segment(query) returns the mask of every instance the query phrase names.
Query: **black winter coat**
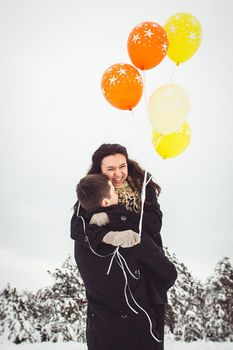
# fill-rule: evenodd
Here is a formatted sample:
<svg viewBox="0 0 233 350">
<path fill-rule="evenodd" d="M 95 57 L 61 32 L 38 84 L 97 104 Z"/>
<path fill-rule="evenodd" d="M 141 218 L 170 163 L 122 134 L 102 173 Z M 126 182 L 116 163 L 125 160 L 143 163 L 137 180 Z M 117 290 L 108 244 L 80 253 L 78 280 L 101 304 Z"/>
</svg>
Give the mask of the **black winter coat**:
<svg viewBox="0 0 233 350">
<path fill-rule="evenodd" d="M 88 304 L 87 327 L 87 341 L 89 350 L 137 350 L 163 349 L 163 343 L 158 343 L 152 337 L 149 331 L 149 322 L 144 312 L 138 308 L 133 301 L 128 291 L 127 295 L 130 305 L 140 314 L 136 315 L 130 309 L 126 302 L 124 294 L 125 279 L 121 268 L 115 259 L 108 276 L 107 272 L 110 262 L 112 256 L 102 257 L 96 256 L 87 245 L 75 241 L 75 259 L 86 288 Z M 142 306 L 149 315 L 153 325 L 153 333 L 158 339 L 163 338 L 163 326 L 164 320 L 163 309 L 163 305 L 158 305 L 155 309 L 152 304 L 148 286 L 148 278 L 153 281 L 162 288 L 164 297 L 167 290 L 174 282 L 176 278 L 176 270 L 174 266 L 164 255 L 162 249 L 155 244 L 151 237 L 143 231 L 141 243 L 133 248 L 120 248 L 119 252 L 125 259 L 130 270 L 139 279 L 135 279 L 127 272 L 128 282 L 134 298 L 138 304 Z M 105 209 L 101 208 L 100 211 L 106 211 L 110 219 L 111 223 L 111 230 L 124 230 L 129 228 L 129 218 L 122 214 L 122 207 L 118 206 L 113 206 Z M 114 251 L 115 247 L 103 243 L 99 243 L 98 248 L 94 248 L 98 254 L 106 256 Z M 135 230 L 138 226 L 137 218 L 131 216 L 130 228 Z M 91 224 L 94 237 L 94 231 L 101 233 L 101 228 Z M 106 227 L 102 230 L 109 232 L 110 227 Z"/>
<path fill-rule="evenodd" d="M 105 208 L 108 212 L 108 215 L 110 219 L 110 226 L 100 227 L 93 225 L 89 225 L 90 215 L 87 214 L 86 211 L 80 208 L 79 215 L 85 219 L 86 236 L 84 233 L 82 219 L 74 213 L 71 220 L 71 238 L 83 245 L 88 246 L 87 241 L 87 236 L 90 243 L 94 250 L 97 249 L 103 238 L 110 230 L 122 230 L 131 229 L 138 233 L 139 225 L 140 213 L 131 212 L 122 206 L 117 206 L 119 209 L 112 211 Z M 146 198 L 144 206 L 142 228 L 142 232 L 149 235 L 158 246 L 162 248 L 162 241 L 160 233 L 162 222 L 162 213 L 156 197 L 155 191 L 147 187 L 146 190 Z M 148 282 L 151 286 L 148 288 L 150 295 L 151 303 L 156 304 L 163 304 L 167 302 L 167 296 L 163 285 L 157 283 L 153 283 L 148 276 Z M 120 220 L 122 216 L 128 220 Z"/>
<path fill-rule="evenodd" d="M 148 320 L 144 312 L 139 309 L 132 299 L 128 291 L 127 296 L 130 304 L 140 315 L 135 315 L 130 309 L 126 302 L 124 294 L 125 279 L 121 268 L 114 259 L 109 275 L 106 274 L 109 267 L 111 256 L 103 257 L 96 256 L 90 249 L 76 242 L 75 247 L 75 259 L 86 288 L 86 292 L 88 305 L 87 339 L 89 350 L 114 350 L 117 343 L 118 349 L 127 350 L 127 344 L 132 345 L 136 339 L 143 344 L 146 340 L 155 349 L 159 349 L 159 345 L 151 336 L 149 332 L 149 325 Z M 127 276 L 130 289 L 136 302 L 148 312 L 152 321 L 154 334 L 160 339 L 164 336 L 158 332 L 161 327 L 157 314 L 151 307 L 147 287 L 147 283 L 145 271 L 150 274 L 150 278 L 164 286 L 165 291 L 173 284 L 176 278 L 176 270 L 174 266 L 164 255 L 160 248 L 146 235 L 144 235 L 140 244 L 132 248 L 125 249 L 121 248 L 119 250 L 120 254 L 124 257 L 130 270 L 138 279 L 134 279 L 125 269 Z M 102 243 L 98 250 L 98 254 L 107 255 L 115 249 L 109 245 Z M 141 348 L 147 350 L 146 345 Z"/>
</svg>

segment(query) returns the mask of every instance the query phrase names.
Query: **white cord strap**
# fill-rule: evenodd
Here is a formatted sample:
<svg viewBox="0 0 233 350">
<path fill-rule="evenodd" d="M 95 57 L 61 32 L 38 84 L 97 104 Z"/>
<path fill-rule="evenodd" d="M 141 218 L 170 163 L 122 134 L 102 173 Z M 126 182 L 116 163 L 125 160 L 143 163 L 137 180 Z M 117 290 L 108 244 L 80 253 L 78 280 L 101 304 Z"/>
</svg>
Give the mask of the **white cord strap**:
<svg viewBox="0 0 233 350">
<path fill-rule="evenodd" d="M 123 264 L 121 260 L 119 250 L 117 256 L 118 259 L 117 262 L 118 264 L 121 268 L 125 279 L 124 292 L 126 302 L 130 309 L 136 314 L 138 314 L 138 312 L 130 305 L 127 294 L 127 289 L 129 288 L 128 283 L 127 275 L 124 269 L 124 268 Z"/>
<path fill-rule="evenodd" d="M 148 321 L 149 321 L 150 331 L 151 336 L 158 342 L 163 342 L 154 335 L 153 331 L 153 327 L 151 319 L 149 315 L 145 309 L 141 306 L 138 304 L 133 295 L 129 285 L 126 272 L 125 273 L 123 262 L 124 262 L 126 266 L 132 277 L 136 278 L 134 279 L 139 279 L 140 277 L 138 278 L 132 274 L 125 260 L 118 250 L 116 255 L 118 259 L 118 261 L 117 261 L 123 272 L 125 278 L 125 282 L 124 291 L 125 297 L 127 304 L 132 311 L 137 314 L 139 313 L 130 305 L 127 294 L 127 288 L 133 301 L 138 308 L 144 312 L 147 317 Z"/>
<path fill-rule="evenodd" d="M 148 173 L 146 169 L 145 171 L 144 178 L 142 187 L 141 196 L 141 210 L 139 224 L 139 235 L 141 239 L 142 228 L 142 224 L 144 209 L 144 205 L 146 194 L 146 187 L 150 180 L 151 180 L 152 176 L 150 174 L 148 181 L 147 179 L 147 175 Z"/>
<path fill-rule="evenodd" d="M 158 339 L 153 333 L 152 326 L 153 328 L 152 323 L 152 322 L 149 315 L 137 302 L 133 296 L 133 295 L 129 287 L 128 287 L 131 297 L 136 305 L 138 306 L 138 308 L 142 310 L 146 315 L 148 319 L 150 326 L 150 333 L 153 338 L 158 342 L 162 342 L 162 340 Z"/>
<path fill-rule="evenodd" d="M 89 247 L 94 254 L 99 257 L 104 258 L 111 256 L 112 256 L 107 272 L 107 276 L 109 274 L 114 260 L 115 258 L 118 265 L 119 265 L 123 273 L 125 281 L 124 290 L 124 294 L 126 302 L 129 308 L 136 314 L 138 314 L 138 310 L 137 312 L 134 307 L 130 304 L 127 293 L 127 289 L 129 291 L 131 298 L 136 306 L 145 313 L 148 319 L 150 327 L 150 333 L 153 338 L 158 342 L 162 342 L 162 340 L 159 340 L 153 333 L 152 327 L 153 328 L 151 319 L 147 312 L 139 305 L 133 296 L 133 295 L 128 282 L 127 274 L 124 267 L 125 266 L 128 272 L 133 278 L 137 280 L 140 279 L 140 276 L 138 277 L 133 274 L 129 268 L 127 263 L 124 257 L 120 254 L 119 249 L 119 245 L 112 253 L 105 255 L 101 255 L 95 252 L 90 243 L 88 237 L 86 233 L 86 228 L 85 221 L 82 216 L 79 215 L 80 203 L 79 203 L 77 212 L 77 216 L 82 220 L 85 237 L 86 237 Z M 141 202 L 142 200 L 141 209 L 141 213 L 139 225 L 139 233 L 141 236 L 143 209 L 145 198 L 145 190 L 146 186 L 150 180 L 151 176 L 146 182 L 147 172 L 146 170 L 144 177 L 144 180 L 142 189 Z"/>
<path fill-rule="evenodd" d="M 79 215 L 80 204 L 79 202 L 77 213 L 77 217 L 81 219 L 82 220 L 83 228 L 86 240 L 88 244 L 90 249 L 93 253 L 99 257 L 103 258 L 113 255 L 113 257 L 116 253 L 116 248 L 113 252 L 106 255 L 101 255 L 95 252 L 93 248 L 92 248 L 90 243 L 89 240 L 89 239 L 86 233 L 86 226 L 85 221 L 83 217 Z M 113 259 L 112 257 L 111 261 L 113 260 Z M 111 262 L 109 263 L 112 264 Z"/>
<path fill-rule="evenodd" d="M 107 276 L 109 274 L 112 266 L 113 261 L 119 249 L 119 247 L 118 247 L 114 250 L 113 255 L 110 262 L 109 267 L 107 271 Z"/>
</svg>

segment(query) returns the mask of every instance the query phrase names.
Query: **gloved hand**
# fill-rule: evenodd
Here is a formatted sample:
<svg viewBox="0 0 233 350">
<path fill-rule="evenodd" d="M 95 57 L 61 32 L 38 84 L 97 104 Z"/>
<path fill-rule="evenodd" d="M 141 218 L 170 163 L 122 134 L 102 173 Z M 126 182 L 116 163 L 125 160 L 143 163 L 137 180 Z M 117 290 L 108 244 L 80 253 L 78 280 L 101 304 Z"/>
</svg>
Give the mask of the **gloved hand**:
<svg viewBox="0 0 233 350">
<path fill-rule="evenodd" d="M 94 214 L 91 219 L 89 223 L 90 224 L 94 224 L 98 226 L 103 226 L 109 223 L 109 219 L 107 214 L 105 212 L 101 212 L 101 213 Z"/>
<path fill-rule="evenodd" d="M 138 244 L 140 242 L 140 238 L 139 234 L 131 230 L 127 230 L 123 231 L 111 231 L 106 234 L 103 238 L 103 242 L 115 246 L 120 246 L 124 248 L 128 248 Z"/>
</svg>

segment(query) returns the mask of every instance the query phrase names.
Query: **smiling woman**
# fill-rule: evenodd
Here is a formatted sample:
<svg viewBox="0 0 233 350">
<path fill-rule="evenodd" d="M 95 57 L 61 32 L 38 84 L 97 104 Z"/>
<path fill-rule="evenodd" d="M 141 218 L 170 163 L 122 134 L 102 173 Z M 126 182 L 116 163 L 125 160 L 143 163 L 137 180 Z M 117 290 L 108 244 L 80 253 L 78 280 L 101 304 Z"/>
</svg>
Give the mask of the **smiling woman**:
<svg viewBox="0 0 233 350">
<path fill-rule="evenodd" d="M 164 255 L 160 233 L 162 222 L 162 215 L 157 199 L 160 192 L 160 186 L 150 179 L 146 185 L 144 206 L 141 199 L 141 195 L 145 173 L 138 163 L 129 158 L 126 148 L 118 144 L 102 144 L 94 153 L 92 157 L 92 164 L 86 178 L 99 174 L 104 174 L 114 187 L 120 204 L 111 206 L 107 209 L 100 203 L 94 212 L 89 212 L 82 207 L 82 202 L 79 196 L 74 208 L 74 213 L 71 220 L 71 238 L 75 240 L 75 259 L 86 287 L 88 304 L 87 323 L 87 337 L 88 349 L 100 350 L 105 349 L 113 350 L 133 348 L 137 350 L 162 350 L 164 334 L 164 307 L 167 301 L 167 291 L 176 280 L 176 272 L 174 268 Z M 132 248 L 135 243 L 130 237 L 134 235 L 138 236 L 139 225 L 142 209 L 143 213 L 141 243 L 137 240 L 136 247 Z M 123 254 L 127 270 L 125 271 L 121 258 Z M 100 215 L 95 223 L 93 219 L 95 215 Z M 99 189 L 97 184 L 95 193 L 96 197 Z M 132 281 L 133 276 L 138 282 Z M 135 272 L 140 275 L 134 276 Z M 111 269 L 111 273 L 106 275 Z M 140 312 L 135 312 L 135 308 Z"/>
<path fill-rule="evenodd" d="M 102 144 L 94 153 L 92 157 L 92 163 L 87 175 L 94 174 L 99 174 L 103 173 L 107 176 L 114 186 L 119 198 L 119 204 L 125 207 L 129 211 L 136 213 L 141 212 L 141 192 L 145 173 L 138 163 L 128 157 L 128 152 L 124 146 L 117 144 Z M 156 241 L 157 244 L 162 247 L 162 241 L 160 236 L 160 232 L 162 219 L 162 214 L 157 199 L 161 190 L 158 184 L 150 180 L 146 187 L 146 194 L 144 210 L 144 220 L 146 222 L 150 229 L 151 234 Z M 100 240 L 99 235 L 91 241 L 94 247 L 99 244 Z M 75 230 L 72 230 L 71 237 L 76 240 L 80 237 Z M 78 209 L 79 202 L 77 201 L 74 206 L 74 219 Z M 149 220 L 145 219 L 148 215 L 147 208 L 150 214 Z"/>
</svg>

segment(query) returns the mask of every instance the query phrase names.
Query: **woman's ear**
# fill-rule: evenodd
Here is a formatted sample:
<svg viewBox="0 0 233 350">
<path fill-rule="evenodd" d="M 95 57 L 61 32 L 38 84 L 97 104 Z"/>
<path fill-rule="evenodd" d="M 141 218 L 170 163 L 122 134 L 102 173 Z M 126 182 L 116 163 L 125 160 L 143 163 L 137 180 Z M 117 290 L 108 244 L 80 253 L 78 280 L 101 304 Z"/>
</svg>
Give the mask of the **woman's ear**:
<svg viewBox="0 0 233 350">
<path fill-rule="evenodd" d="M 101 207 L 108 207 L 110 205 L 109 200 L 108 198 L 104 198 L 101 203 Z"/>
</svg>

